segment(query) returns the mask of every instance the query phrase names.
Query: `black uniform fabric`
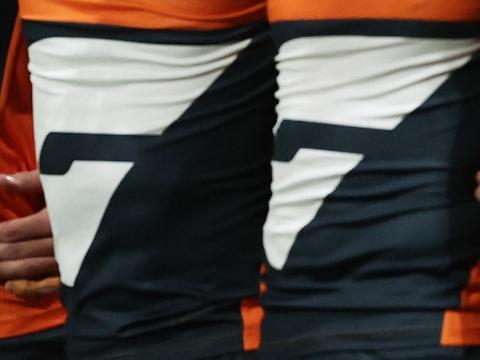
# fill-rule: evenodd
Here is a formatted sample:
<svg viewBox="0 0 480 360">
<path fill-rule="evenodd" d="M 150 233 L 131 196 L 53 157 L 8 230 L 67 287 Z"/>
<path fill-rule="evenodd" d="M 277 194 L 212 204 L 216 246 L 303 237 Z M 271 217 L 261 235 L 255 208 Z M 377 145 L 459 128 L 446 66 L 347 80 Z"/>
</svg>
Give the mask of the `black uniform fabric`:
<svg viewBox="0 0 480 360">
<path fill-rule="evenodd" d="M 23 336 L 16 337 L 11 339 L 5 339 L 0 341 L 0 358 L 3 360 L 65 360 L 67 359 L 65 351 L 65 335 L 64 328 L 62 327 L 46 331 Z"/>
</svg>

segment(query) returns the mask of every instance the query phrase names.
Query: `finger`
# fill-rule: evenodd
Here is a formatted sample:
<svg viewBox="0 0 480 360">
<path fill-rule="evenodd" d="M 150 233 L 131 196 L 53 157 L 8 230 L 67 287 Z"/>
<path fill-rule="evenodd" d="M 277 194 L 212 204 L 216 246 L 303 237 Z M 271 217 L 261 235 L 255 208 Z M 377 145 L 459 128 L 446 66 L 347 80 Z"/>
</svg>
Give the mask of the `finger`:
<svg viewBox="0 0 480 360">
<path fill-rule="evenodd" d="M 479 183 L 480 185 L 480 170 L 478 173 L 477 171 L 476 178 L 477 183 Z"/>
<path fill-rule="evenodd" d="M 476 198 L 480 203 L 480 186 L 478 187 L 477 188 L 475 192 L 475 196 Z"/>
<path fill-rule="evenodd" d="M 42 194 L 42 188 L 40 180 L 39 172 L 36 170 L 32 171 L 26 172 L 21 172 L 11 175 L 6 175 L 4 174 L 0 175 L 0 187 L 2 187 L 9 191 L 27 194 Z"/>
<path fill-rule="evenodd" d="M 53 238 L 44 238 L 46 239 L 33 240 L 20 242 L 8 243 L 0 243 L 0 261 L 8 261 L 24 259 L 30 258 L 47 257 L 54 257 L 53 248 Z"/>
<path fill-rule="evenodd" d="M 47 210 L 45 208 L 39 212 L 32 215 L 0 223 L 0 243 L 6 243 L 51 237 L 51 228 Z"/>
<path fill-rule="evenodd" d="M 34 258 L 12 261 L 0 262 L 0 282 L 6 282 L 11 280 L 26 279 L 36 279 L 48 276 L 57 275 L 58 273 L 58 267 L 54 258 L 50 257 L 43 257 L 41 258 Z"/>
<path fill-rule="evenodd" d="M 61 285 L 59 277 L 53 277 L 38 281 L 26 280 L 13 280 L 6 283 L 5 286 L 6 290 L 12 293 L 17 296 L 22 297 L 33 297 L 50 295 L 59 293 L 60 287 Z"/>
</svg>

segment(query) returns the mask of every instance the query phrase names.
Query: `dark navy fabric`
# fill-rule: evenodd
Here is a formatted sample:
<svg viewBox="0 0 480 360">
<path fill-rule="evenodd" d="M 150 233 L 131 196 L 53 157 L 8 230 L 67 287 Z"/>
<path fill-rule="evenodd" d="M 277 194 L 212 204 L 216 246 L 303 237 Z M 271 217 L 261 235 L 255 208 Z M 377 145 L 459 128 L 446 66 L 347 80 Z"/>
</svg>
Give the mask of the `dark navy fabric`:
<svg viewBox="0 0 480 360">
<path fill-rule="evenodd" d="M 272 24 L 273 34 L 276 42 L 279 46 L 288 41 L 299 37 L 328 35 L 327 36 L 351 35 L 364 36 L 398 36 L 414 38 L 433 38 L 444 39 L 448 38 L 453 39 L 478 36 L 478 30 L 480 27 L 480 22 L 456 22 L 434 21 L 403 20 L 383 19 L 353 19 L 351 20 L 304 20 L 277 22 Z"/>
<path fill-rule="evenodd" d="M 213 45 L 217 44 L 244 40 L 246 38 L 255 36 L 260 32 L 267 30 L 268 24 L 264 21 L 260 21 L 230 29 L 201 31 L 187 30 L 156 30 L 131 28 L 107 25 L 72 23 L 31 21 L 23 20 L 23 26 L 25 30 L 29 35 L 29 42 L 32 43 L 44 39 L 58 36 L 74 38 L 78 37 L 87 38 L 132 41 L 137 43 L 187 45 Z"/>
<path fill-rule="evenodd" d="M 0 358 L 3 360 L 66 360 L 67 358 L 65 352 L 65 335 L 63 327 L 55 329 L 9 339 L 0 340 Z"/>
<path fill-rule="evenodd" d="M 414 347 L 406 349 L 403 348 L 391 350 L 363 351 L 352 351 L 322 352 L 304 356 L 294 357 L 288 357 L 289 360 L 387 360 L 472 360 L 476 360 L 480 358 L 480 349 L 475 348 L 459 349 L 441 349 L 437 347 L 433 348 L 427 347 Z M 275 358 L 263 358 L 263 360 L 277 360 L 288 359 L 276 356 Z"/>
</svg>

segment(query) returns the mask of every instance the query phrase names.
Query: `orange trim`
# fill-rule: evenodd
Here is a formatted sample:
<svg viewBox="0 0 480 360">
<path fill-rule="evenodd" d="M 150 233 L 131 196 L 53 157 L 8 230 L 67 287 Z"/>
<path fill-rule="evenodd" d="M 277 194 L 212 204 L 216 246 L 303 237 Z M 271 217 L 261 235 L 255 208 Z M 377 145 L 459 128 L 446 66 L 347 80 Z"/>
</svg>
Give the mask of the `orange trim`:
<svg viewBox="0 0 480 360">
<path fill-rule="evenodd" d="M 265 311 L 261 305 L 258 297 L 249 297 L 251 298 L 244 299 L 241 304 L 241 314 L 243 322 L 243 346 L 245 351 L 254 351 L 259 349 L 261 344 L 261 325 L 265 315 Z M 259 293 L 264 294 L 267 290 L 266 285 L 261 279 L 259 286 Z M 265 264 L 261 264 L 260 269 L 260 274 L 262 278 L 265 275 L 267 271 Z"/>
<path fill-rule="evenodd" d="M 28 63 L 28 58 L 27 43 L 23 36 L 22 32 L 21 21 L 17 18 L 10 43 L 0 95 L 0 116 L 4 117 L 4 113 L 10 109 L 20 114 L 31 116 L 32 112 L 32 102 L 30 76 L 27 69 Z"/>
<path fill-rule="evenodd" d="M 261 342 L 261 324 L 265 316 L 265 312 L 261 305 L 260 305 L 258 297 L 251 297 L 243 300 L 241 304 L 241 314 L 243 322 L 243 346 L 245 351 L 253 351 L 259 349 Z"/>
<path fill-rule="evenodd" d="M 442 346 L 465 346 L 480 345 L 480 263 L 475 266 L 471 272 L 470 280 L 467 286 L 461 293 L 461 301 L 460 310 L 450 310 L 446 312 L 444 318 L 441 339 Z"/>
<path fill-rule="evenodd" d="M 467 310 L 480 311 L 480 262 L 472 270 L 470 276 L 470 280 L 466 288 L 462 291 L 461 296 L 461 305 L 462 309 Z"/>
<path fill-rule="evenodd" d="M 268 287 L 265 281 L 263 280 L 266 275 L 268 270 L 266 264 L 262 262 L 260 270 L 261 279 L 263 279 L 260 282 L 260 293 L 261 295 L 266 293 L 268 291 Z"/>
<path fill-rule="evenodd" d="M 19 67 L 22 67 L 22 65 L 26 65 L 26 61 L 25 57 L 26 53 L 22 48 L 21 31 L 22 33 L 20 19 L 17 17 L 14 27 L 8 51 L 8 54 L 5 66 L 4 76 L 2 84 L 0 91 L 0 112 L 4 111 L 7 103 L 8 97 L 10 94 L 9 89 L 12 85 L 12 80 L 17 73 L 16 69 L 17 65 L 17 62 L 21 61 L 22 62 Z"/>
<path fill-rule="evenodd" d="M 226 29 L 256 21 L 266 18 L 266 9 L 265 0 L 237 0 L 231 1 L 219 0 L 87 0 L 19 0 L 21 19 L 29 20 L 67 22 L 121 26 L 146 29 L 173 29 L 196 30 L 217 30 Z"/>
<path fill-rule="evenodd" d="M 33 333 L 57 327 L 64 324 L 66 317 L 66 312 L 60 304 L 57 296 L 53 296 L 42 298 L 37 298 L 29 300 L 20 299 L 6 292 L 3 287 L 0 287 L 0 310 L 2 314 L 0 317 L 0 339 L 14 337 Z"/>
<path fill-rule="evenodd" d="M 442 346 L 452 347 L 453 346 L 457 347 L 462 346 L 476 346 L 480 345 L 480 312 L 454 311 L 447 311 L 444 317 L 441 338 L 441 342 Z"/>
<path fill-rule="evenodd" d="M 36 163 L 33 145 L 33 128 L 32 119 L 31 86 L 27 69 L 28 59 L 27 46 L 21 32 L 21 21 L 17 19 L 10 43 L 0 95 L 0 173 L 11 173 L 30 170 L 36 168 Z M 38 206 L 33 198 L 20 197 L 0 192 L 0 221 L 31 214 Z"/>
<path fill-rule="evenodd" d="M 438 0 L 432 1 L 410 0 L 326 0 L 270 0 L 268 6 L 269 19 L 273 22 L 295 20 L 332 20 L 377 19 L 406 20 L 460 22 L 480 21 L 480 0 Z"/>
<path fill-rule="evenodd" d="M 265 263 L 262 263 L 260 267 L 260 274 L 262 275 L 266 275 L 268 271 L 268 269 Z"/>
<path fill-rule="evenodd" d="M 268 287 L 266 283 L 262 281 L 260 284 L 260 294 L 264 294 L 268 291 Z"/>
</svg>

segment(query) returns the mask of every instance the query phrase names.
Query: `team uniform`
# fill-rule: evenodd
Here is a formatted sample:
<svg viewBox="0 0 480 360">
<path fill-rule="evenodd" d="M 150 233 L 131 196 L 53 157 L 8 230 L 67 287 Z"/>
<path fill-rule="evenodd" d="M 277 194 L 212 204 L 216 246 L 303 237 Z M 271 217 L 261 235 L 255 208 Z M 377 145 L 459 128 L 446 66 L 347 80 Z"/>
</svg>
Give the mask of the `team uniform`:
<svg viewBox="0 0 480 360">
<path fill-rule="evenodd" d="M 338 360 L 365 359 L 479 359 L 479 350 L 462 348 L 480 345 L 480 274 L 476 265 L 479 259 L 480 207 L 474 200 L 475 173 L 480 167 L 480 1 L 358 0 L 340 1 L 270 0 L 268 12 L 278 48 L 279 89 L 272 191 L 269 214 L 264 229 L 268 271 L 266 277 L 268 291 L 265 296 L 264 348 L 273 358 Z"/>
<path fill-rule="evenodd" d="M 257 300 L 262 243 L 262 226 L 266 216 L 270 191 L 270 163 L 274 117 L 275 49 L 269 38 L 264 2 L 256 0 L 129 1 L 85 0 L 22 0 L 20 12 L 29 42 L 30 68 L 32 78 L 35 134 L 43 185 L 51 218 L 62 284 L 62 297 L 69 313 L 67 324 L 68 352 L 71 359 L 193 359 L 218 356 L 236 358 L 259 347 L 262 312 Z"/>
<path fill-rule="evenodd" d="M 34 152 L 30 93 L 30 84 L 28 79 L 26 46 L 20 32 L 19 22 L 15 28 L 16 1 L 2 1 L 1 5 L 0 40 L 0 83 L 1 87 L 0 98 L 0 173 L 8 174 L 35 169 L 36 165 Z M 65 312 L 57 296 L 53 296 L 31 299 L 21 299 L 7 292 L 4 287 L 0 285 L 0 352 L 2 360 L 34 360 L 42 358 L 57 360 L 63 359 L 63 339 L 61 327 L 65 319 Z M 0 222 L 29 215 L 38 210 L 40 205 L 34 199 L 19 197 L 0 191 Z"/>
</svg>

